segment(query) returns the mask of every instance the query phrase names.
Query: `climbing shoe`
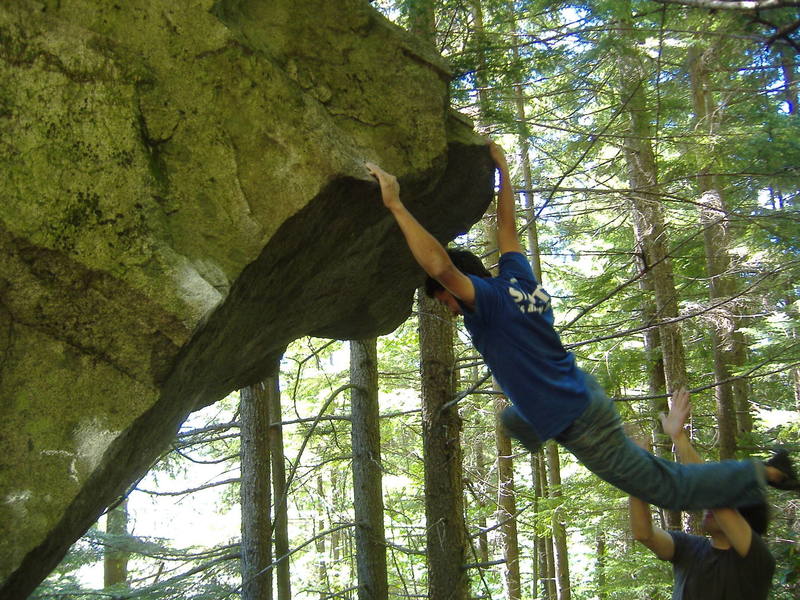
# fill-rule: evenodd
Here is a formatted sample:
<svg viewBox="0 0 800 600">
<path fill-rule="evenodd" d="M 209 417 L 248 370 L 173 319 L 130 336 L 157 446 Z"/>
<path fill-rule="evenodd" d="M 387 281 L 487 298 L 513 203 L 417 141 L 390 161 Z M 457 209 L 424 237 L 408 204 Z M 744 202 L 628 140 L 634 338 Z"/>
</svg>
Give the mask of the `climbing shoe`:
<svg viewBox="0 0 800 600">
<path fill-rule="evenodd" d="M 785 475 L 785 478 L 777 482 L 768 481 L 769 485 L 778 489 L 785 490 L 793 490 L 800 491 L 800 484 L 790 459 L 788 452 L 784 449 L 778 449 L 773 454 L 764 464 L 780 471 Z"/>
</svg>

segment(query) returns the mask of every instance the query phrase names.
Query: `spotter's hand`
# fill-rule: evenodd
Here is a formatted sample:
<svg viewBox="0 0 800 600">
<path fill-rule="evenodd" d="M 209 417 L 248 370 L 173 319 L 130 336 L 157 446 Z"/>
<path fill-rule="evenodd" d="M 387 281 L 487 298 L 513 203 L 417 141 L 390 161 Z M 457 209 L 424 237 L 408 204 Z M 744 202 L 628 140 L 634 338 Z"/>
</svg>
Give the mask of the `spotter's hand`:
<svg viewBox="0 0 800 600">
<path fill-rule="evenodd" d="M 683 387 L 673 393 L 672 401 L 668 415 L 660 414 L 663 431 L 673 439 L 683 433 L 683 428 L 690 413 L 689 394 L 687 389 Z"/>
</svg>

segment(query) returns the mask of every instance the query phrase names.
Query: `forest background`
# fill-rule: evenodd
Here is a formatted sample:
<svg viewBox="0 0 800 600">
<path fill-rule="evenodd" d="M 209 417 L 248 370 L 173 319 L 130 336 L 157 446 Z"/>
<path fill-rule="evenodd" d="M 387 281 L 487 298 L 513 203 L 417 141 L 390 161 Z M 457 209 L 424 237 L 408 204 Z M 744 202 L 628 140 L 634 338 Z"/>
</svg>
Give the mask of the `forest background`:
<svg viewBox="0 0 800 600">
<path fill-rule="evenodd" d="M 514 178 L 519 228 L 535 270 L 554 299 L 557 330 L 582 367 L 599 379 L 628 423 L 648 436 L 655 452 L 671 457 L 671 448 L 657 426 L 657 414 L 666 409 L 667 391 L 685 385 L 692 391 L 691 438 L 705 458 L 764 457 L 779 444 L 800 455 L 800 261 L 798 68 L 800 13 L 796 2 L 775 2 L 758 11 L 753 2 L 598 0 L 588 3 L 511 0 L 386 0 L 372 3 L 392 20 L 434 43 L 453 67 L 452 104 L 506 149 Z M 625 495 L 594 477 L 554 444 L 532 456 L 496 430 L 495 415 L 504 402 L 462 328 L 421 297 L 410 319 L 389 336 L 352 342 L 302 338 L 287 348 L 277 376 L 190 416 L 167 454 L 74 547 L 56 571 L 38 588 L 34 598 L 415 598 L 668 599 L 672 571 L 631 540 Z M 765 539 L 778 562 L 770 599 L 800 598 L 800 498 L 771 490 L 772 525 Z M 457 243 L 497 264 L 491 212 Z M 654 513 L 660 525 L 697 531 L 697 515 Z"/>
</svg>

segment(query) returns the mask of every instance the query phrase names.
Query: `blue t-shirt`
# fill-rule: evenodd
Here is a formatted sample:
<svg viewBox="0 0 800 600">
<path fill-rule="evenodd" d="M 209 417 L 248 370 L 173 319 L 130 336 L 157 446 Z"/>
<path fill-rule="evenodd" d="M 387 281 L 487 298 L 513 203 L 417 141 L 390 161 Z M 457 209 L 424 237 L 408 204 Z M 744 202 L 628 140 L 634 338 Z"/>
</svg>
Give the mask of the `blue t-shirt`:
<svg viewBox="0 0 800 600">
<path fill-rule="evenodd" d="M 475 287 L 475 311 L 464 308 L 464 321 L 475 347 L 481 354 L 504 392 L 527 420 L 542 441 L 555 437 L 567 428 L 588 407 L 589 395 L 582 371 L 577 367 L 572 353 L 566 351 L 553 327 L 553 314 L 549 296 L 537 282 L 529 264 L 521 253 L 509 252 L 500 256 L 499 275 L 490 279 L 469 275 Z"/>
</svg>

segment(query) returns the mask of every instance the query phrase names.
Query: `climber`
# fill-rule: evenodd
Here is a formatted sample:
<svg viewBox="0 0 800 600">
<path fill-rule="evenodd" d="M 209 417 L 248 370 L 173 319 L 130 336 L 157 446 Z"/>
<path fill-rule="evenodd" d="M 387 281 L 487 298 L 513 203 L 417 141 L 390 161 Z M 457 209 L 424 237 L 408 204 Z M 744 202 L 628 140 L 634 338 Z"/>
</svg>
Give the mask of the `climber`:
<svg viewBox="0 0 800 600">
<path fill-rule="evenodd" d="M 672 562 L 674 574 L 673 600 L 765 600 L 768 595 L 775 566 L 775 561 L 762 538 L 767 529 L 768 515 L 766 503 L 735 508 L 716 508 L 705 512 L 702 528 L 710 537 L 691 535 L 678 531 L 666 531 L 654 525 L 648 504 L 633 496 L 629 500 L 630 525 L 635 539 L 651 550 L 659 559 Z M 675 393 L 669 414 L 661 417 L 663 430 L 671 437 L 680 462 L 690 464 L 703 463 L 683 427 L 690 412 L 688 391 L 682 389 Z"/>
<path fill-rule="evenodd" d="M 618 488 L 649 503 L 669 509 L 682 510 L 758 504 L 764 499 L 764 483 L 798 490 L 800 486 L 789 461 L 766 465 L 756 461 L 729 461 L 685 466 L 658 458 L 637 446 L 623 433 L 615 407 L 592 376 L 577 367 L 573 354 L 566 351 L 553 327 L 553 314 L 549 296 L 535 279 L 516 234 L 514 198 L 505 156 L 497 144 L 488 142 L 489 152 L 501 176 L 497 204 L 497 236 L 500 253 L 499 276 L 491 277 L 477 257 L 467 252 L 449 252 L 420 224 L 402 204 L 398 179 L 371 162 L 364 165 L 379 183 L 383 203 L 396 220 L 415 259 L 427 274 L 426 292 L 447 306 L 453 314 L 461 314 L 475 346 L 512 403 L 500 417 L 509 434 L 533 452 L 545 441 L 553 437 L 590 470 Z"/>
</svg>

